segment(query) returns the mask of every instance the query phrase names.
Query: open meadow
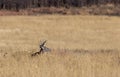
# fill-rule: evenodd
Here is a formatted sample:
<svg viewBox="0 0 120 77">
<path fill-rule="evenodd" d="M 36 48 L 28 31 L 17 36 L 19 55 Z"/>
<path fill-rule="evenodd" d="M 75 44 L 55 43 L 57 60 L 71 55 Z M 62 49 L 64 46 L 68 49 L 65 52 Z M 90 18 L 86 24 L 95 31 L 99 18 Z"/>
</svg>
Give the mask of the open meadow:
<svg viewBox="0 0 120 77">
<path fill-rule="evenodd" d="M 120 77 L 120 17 L 110 16 L 93 16 L 69 15 L 66 16 L 62 15 L 41 15 L 39 16 L 1 16 L 0 19 L 0 77 Z M 41 41 L 42 40 L 47 40 L 46 46 L 51 49 L 51 52 L 46 53 L 32 57 L 31 58 L 30 54 L 39 51 L 39 45 Z"/>
</svg>

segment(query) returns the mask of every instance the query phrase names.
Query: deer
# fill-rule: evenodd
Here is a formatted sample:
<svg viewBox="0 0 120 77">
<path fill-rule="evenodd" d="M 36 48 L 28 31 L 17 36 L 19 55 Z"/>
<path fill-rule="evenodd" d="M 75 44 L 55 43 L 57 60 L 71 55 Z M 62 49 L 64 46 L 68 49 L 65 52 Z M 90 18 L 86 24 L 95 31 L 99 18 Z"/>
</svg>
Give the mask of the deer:
<svg viewBox="0 0 120 77">
<path fill-rule="evenodd" d="M 39 51 L 32 54 L 31 56 L 35 56 L 41 54 L 43 54 L 45 52 L 52 51 L 50 49 L 45 46 L 45 45 L 47 41 L 47 40 L 43 41 L 39 46 L 40 50 Z"/>
</svg>

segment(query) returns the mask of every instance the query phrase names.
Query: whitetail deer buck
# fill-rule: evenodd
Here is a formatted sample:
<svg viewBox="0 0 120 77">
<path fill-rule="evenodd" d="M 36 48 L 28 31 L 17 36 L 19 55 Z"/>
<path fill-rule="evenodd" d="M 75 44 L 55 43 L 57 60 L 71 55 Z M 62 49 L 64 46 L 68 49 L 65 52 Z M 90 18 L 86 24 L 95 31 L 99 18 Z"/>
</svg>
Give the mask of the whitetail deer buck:
<svg viewBox="0 0 120 77">
<path fill-rule="evenodd" d="M 45 44 L 47 41 L 46 40 L 44 41 L 40 44 L 40 48 L 39 52 L 36 52 L 31 55 L 32 56 L 37 56 L 35 55 L 40 54 L 45 52 L 52 51 L 50 49 L 45 46 Z"/>
</svg>

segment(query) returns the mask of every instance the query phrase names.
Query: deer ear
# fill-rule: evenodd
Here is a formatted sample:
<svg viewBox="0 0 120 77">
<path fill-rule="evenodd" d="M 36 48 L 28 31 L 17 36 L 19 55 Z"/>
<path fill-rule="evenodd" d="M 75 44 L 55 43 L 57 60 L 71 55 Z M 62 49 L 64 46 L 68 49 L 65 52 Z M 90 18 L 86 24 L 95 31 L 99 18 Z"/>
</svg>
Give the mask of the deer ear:
<svg viewBox="0 0 120 77">
<path fill-rule="evenodd" d="M 46 40 L 42 42 L 44 43 L 42 44 L 44 44 L 48 41 Z"/>
<path fill-rule="evenodd" d="M 47 41 L 48 40 L 44 40 L 45 44 Z"/>
<path fill-rule="evenodd" d="M 40 40 L 40 44 L 47 42 L 47 40 Z"/>
<path fill-rule="evenodd" d="M 46 40 L 44 41 L 40 44 L 40 47 L 44 46 L 46 42 Z"/>
</svg>

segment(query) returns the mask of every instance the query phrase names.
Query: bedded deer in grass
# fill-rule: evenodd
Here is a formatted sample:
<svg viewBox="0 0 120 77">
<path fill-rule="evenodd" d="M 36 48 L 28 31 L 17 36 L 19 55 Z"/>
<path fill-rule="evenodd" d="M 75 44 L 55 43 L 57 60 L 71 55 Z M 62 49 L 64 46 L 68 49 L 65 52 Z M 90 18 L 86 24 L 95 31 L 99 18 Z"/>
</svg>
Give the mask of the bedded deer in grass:
<svg viewBox="0 0 120 77">
<path fill-rule="evenodd" d="M 45 45 L 47 41 L 46 40 L 42 42 L 39 47 L 40 47 L 40 48 L 39 52 L 36 52 L 31 55 L 31 56 L 35 56 L 39 54 L 41 54 L 45 52 L 52 51 L 50 49 L 45 46 Z"/>
</svg>

